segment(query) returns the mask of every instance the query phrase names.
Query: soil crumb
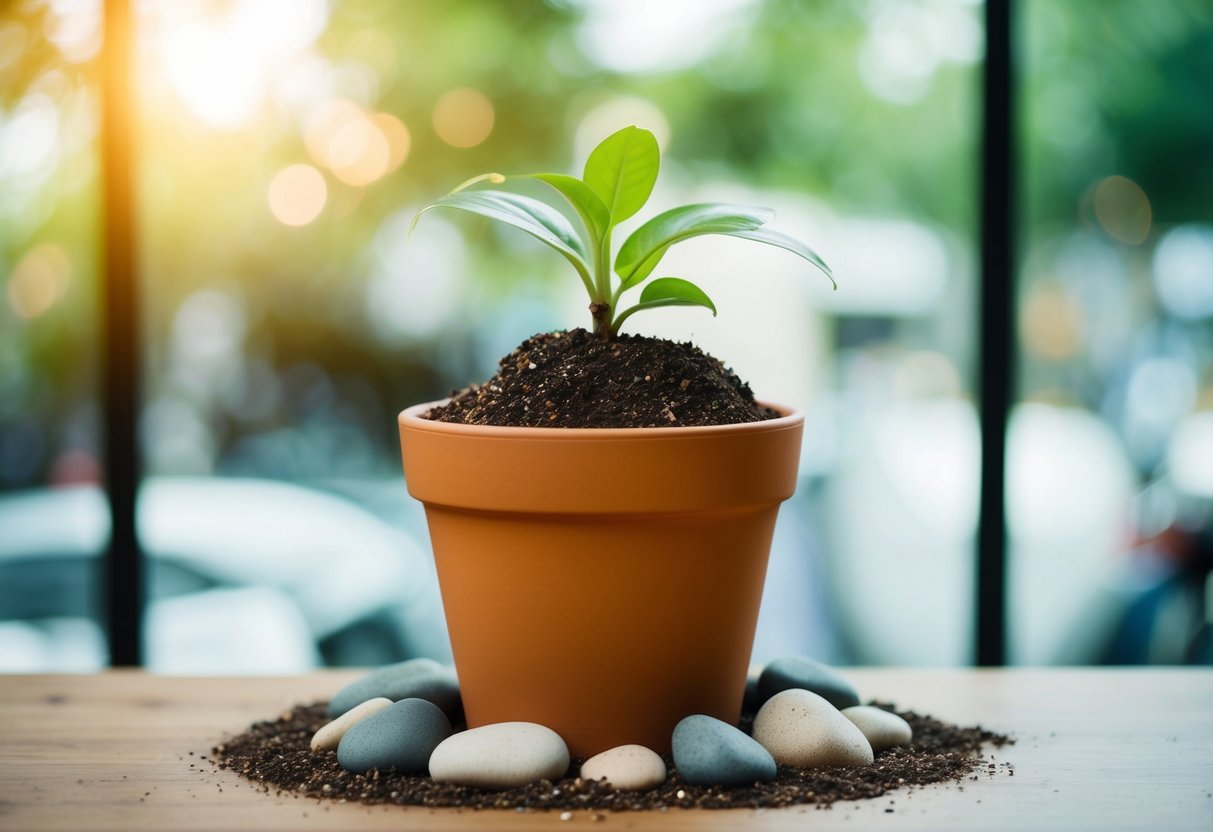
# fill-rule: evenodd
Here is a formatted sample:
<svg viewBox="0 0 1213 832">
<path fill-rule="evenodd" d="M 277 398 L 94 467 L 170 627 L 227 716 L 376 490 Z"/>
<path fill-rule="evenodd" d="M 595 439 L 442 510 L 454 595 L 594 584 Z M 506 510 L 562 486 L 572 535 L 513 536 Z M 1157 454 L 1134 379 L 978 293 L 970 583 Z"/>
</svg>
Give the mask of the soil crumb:
<svg viewBox="0 0 1213 832">
<path fill-rule="evenodd" d="M 894 791 L 943 782 L 961 782 L 1015 771 L 1009 763 L 996 763 L 992 755 L 982 756 L 984 746 L 1002 747 L 1014 740 L 979 727 L 962 727 L 912 712 L 901 712 L 888 703 L 872 703 L 903 716 L 912 726 L 914 739 L 910 746 L 878 752 L 873 765 L 804 770 L 780 766 L 776 781 L 739 788 L 689 786 L 684 783 L 668 757 L 669 778 L 661 787 L 645 792 L 616 791 L 601 783 L 576 778 L 582 760 L 574 760 L 567 777 L 557 782 L 541 781 L 524 787 L 494 791 L 434 782 L 427 776 L 399 774 L 393 770 L 353 774 L 340 768 L 334 751 L 312 752 L 309 746 L 312 735 L 327 722 L 324 702 L 297 706 L 275 719 L 258 722 L 242 733 L 214 748 L 214 766 L 231 770 L 253 782 L 264 793 L 367 803 L 478 809 L 548 810 L 606 812 L 696 807 L 708 809 L 772 808 L 811 804 L 823 809 L 838 801 L 876 798 Z M 742 719 L 743 730 L 753 721 L 751 713 Z"/>
<path fill-rule="evenodd" d="M 625 334 L 607 343 L 583 329 L 534 335 L 499 361 L 500 371 L 489 381 L 453 392 L 450 402 L 429 412 L 426 417 L 438 421 L 480 425 L 529 427 L 598 428 L 703 426 L 762 421 L 779 416 L 778 412 L 756 404 L 750 387 L 719 361 L 691 344 Z"/>
</svg>

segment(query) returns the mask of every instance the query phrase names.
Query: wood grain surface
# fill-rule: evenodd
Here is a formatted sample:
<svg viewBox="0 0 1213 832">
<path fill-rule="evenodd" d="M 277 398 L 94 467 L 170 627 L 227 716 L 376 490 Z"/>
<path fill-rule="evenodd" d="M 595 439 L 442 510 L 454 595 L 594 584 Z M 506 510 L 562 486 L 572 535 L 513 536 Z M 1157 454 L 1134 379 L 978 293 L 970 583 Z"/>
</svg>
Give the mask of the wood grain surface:
<svg viewBox="0 0 1213 832">
<path fill-rule="evenodd" d="M 563 821 L 559 812 L 499 812 L 368 806 L 263 794 L 230 772 L 214 770 L 200 758 L 225 737 L 296 703 L 328 697 L 356 673 L 328 672 L 289 678 L 184 678 L 117 671 L 93 676 L 0 676 L 0 830 L 254 830 L 571 829 L 581 827 L 610 830 L 1057 829 L 1213 829 L 1213 670 L 911 670 L 867 669 L 848 672 L 865 698 L 875 697 L 961 724 L 980 724 L 1013 735 L 1018 743 L 992 753 L 1015 768 L 969 781 L 891 793 L 880 799 L 780 810 L 697 810 L 593 815 L 582 811 Z"/>
</svg>

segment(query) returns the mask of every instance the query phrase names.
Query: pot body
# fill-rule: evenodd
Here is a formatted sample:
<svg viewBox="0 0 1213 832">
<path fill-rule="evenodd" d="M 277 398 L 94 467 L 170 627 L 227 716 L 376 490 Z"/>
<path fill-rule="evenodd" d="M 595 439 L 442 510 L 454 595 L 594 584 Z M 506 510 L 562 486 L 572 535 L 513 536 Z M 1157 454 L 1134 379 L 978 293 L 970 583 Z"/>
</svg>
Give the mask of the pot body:
<svg viewBox="0 0 1213 832">
<path fill-rule="evenodd" d="M 438 423 L 420 418 L 434 403 L 408 408 L 399 418 L 405 475 L 410 493 L 425 504 L 445 612 L 469 727 L 507 721 L 535 721 L 560 733 L 575 756 L 585 756 L 633 742 L 668 753 L 673 726 L 690 713 L 704 713 L 734 724 L 739 716 L 778 504 L 794 492 L 803 424 L 801 413 L 782 408 L 783 417 L 758 423 L 697 428 L 595 429 L 499 428 Z"/>
</svg>

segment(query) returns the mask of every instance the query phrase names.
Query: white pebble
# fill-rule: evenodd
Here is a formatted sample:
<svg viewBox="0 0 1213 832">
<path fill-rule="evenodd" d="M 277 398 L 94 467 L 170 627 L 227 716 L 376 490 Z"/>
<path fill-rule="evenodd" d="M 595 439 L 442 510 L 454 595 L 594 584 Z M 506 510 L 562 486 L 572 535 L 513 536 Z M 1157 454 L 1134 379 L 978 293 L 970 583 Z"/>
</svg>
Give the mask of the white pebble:
<svg viewBox="0 0 1213 832">
<path fill-rule="evenodd" d="M 873 749 L 860 730 L 823 697 L 803 689 L 788 689 L 777 694 L 767 701 L 756 715 L 753 728 L 753 737 L 768 750 L 778 763 L 803 768 L 870 764 L 874 761 Z"/>
<path fill-rule="evenodd" d="M 860 705 L 841 710 L 842 715 L 858 727 L 875 751 L 909 744 L 912 739 L 912 728 L 904 719 L 895 714 L 873 706 Z"/>
<path fill-rule="evenodd" d="M 655 788 L 665 781 L 667 774 L 665 763 L 657 753 L 644 746 L 632 744 L 616 747 L 600 753 L 585 761 L 579 775 L 586 780 L 605 780 L 614 789 L 627 791 L 637 791 Z"/>
<path fill-rule="evenodd" d="M 478 727 L 450 736 L 434 749 L 429 762 L 430 775 L 436 782 L 447 782 L 492 789 L 502 789 L 525 785 L 543 779 L 555 781 L 563 777 L 569 767 L 569 752 L 563 739 L 551 729 L 534 723 L 520 722 L 505 722 Z"/>
<path fill-rule="evenodd" d="M 316 751 L 337 749 L 341 739 L 353 725 L 393 704 L 391 700 L 383 697 L 377 697 L 363 702 L 322 727 L 316 732 L 311 741 L 311 751 Z"/>
</svg>

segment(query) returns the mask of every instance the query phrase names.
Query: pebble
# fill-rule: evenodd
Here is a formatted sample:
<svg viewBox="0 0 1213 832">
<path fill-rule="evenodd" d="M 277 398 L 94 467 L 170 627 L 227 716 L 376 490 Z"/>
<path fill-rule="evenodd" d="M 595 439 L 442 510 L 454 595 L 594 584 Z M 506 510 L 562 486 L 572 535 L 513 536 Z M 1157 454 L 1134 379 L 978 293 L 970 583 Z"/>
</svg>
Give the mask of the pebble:
<svg viewBox="0 0 1213 832">
<path fill-rule="evenodd" d="M 861 705 L 848 708 L 841 711 L 842 715 L 858 727 L 868 741 L 874 751 L 910 744 L 912 740 L 912 728 L 902 717 L 877 707 Z"/>
<path fill-rule="evenodd" d="M 673 763 L 685 782 L 695 785 L 741 786 L 770 781 L 776 778 L 776 763 L 771 754 L 752 738 L 733 726 L 707 715 L 697 714 L 683 718 L 676 726 L 672 738 Z"/>
<path fill-rule="evenodd" d="M 408 774 L 422 774 L 426 772 L 432 752 L 451 734 L 451 725 L 444 712 L 436 705 L 425 699 L 407 698 L 357 722 L 342 737 L 338 746 L 338 761 L 343 768 L 354 773 L 363 773 L 371 769 L 395 768 L 398 772 Z"/>
<path fill-rule="evenodd" d="M 341 739 L 352 726 L 363 719 L 376 713 L 393 704 L 390 699 L 380 697 L 365 701 L 325 725 L 314 734 L 310 747 L 313 752 L 336 749 Z"/>
<path fill-rule="evenodd" d="M 787 689 L 801 689 L 808 690 L 824 698 L 840 710 L 860 704 L 859 696 L 850 683 L 835 670 L 826 665 L 806 657 L 791 656 L 772 660 L 763 670 L 759 678 L 758 689 L 760 704 L 765 702 L 775 695 Z"/>
<path fill-rule="evenodd" d="M 664 761 L 656 752 L 644 746 L 633 744 L 616 747 L 600 753 L 586 760 L 580 771 L 581 778 L 587 780 L 605 780 L 614 789 L 626 791 L 640 791 L 654 788 L 664 783 L 667 773 Z"/>
<path fill-rule="evenodd" d="M 429 760 L 429 772 L 434 781 L 493 789 L 503 789 L 521 786 L 543 779 L 555 781 L 564 776 L 569 767 L 570 757 L 567 746 L 560 736 L 545 726 L 527 722 L 506 722 L 482 726 L 452 735 L 435 748 Z"/>
<path fill-rule="evenodd" d="M 778 763 L 801 768 L 872 764 L 874 757 L 872 747 L 860 730 L 826 699 L 807 690 L 789 689 L 776 694 L 765 703 L 756 715 L 753 727 L 753 738 L 766 748 Z"/>
<path fill-rule="evenodd" d="M 397 701 L 409 698 L 425 699 L 439 706 L 452 722 L 460 720 L 462 707 L 457 679 L 452 669 L 429 658 L 419 658 L 381 667 L 348 685 L 336 694 L 328 704 L 329 717 L 337 717 L 365 701 L 379 697 Z"/>
</svg>

